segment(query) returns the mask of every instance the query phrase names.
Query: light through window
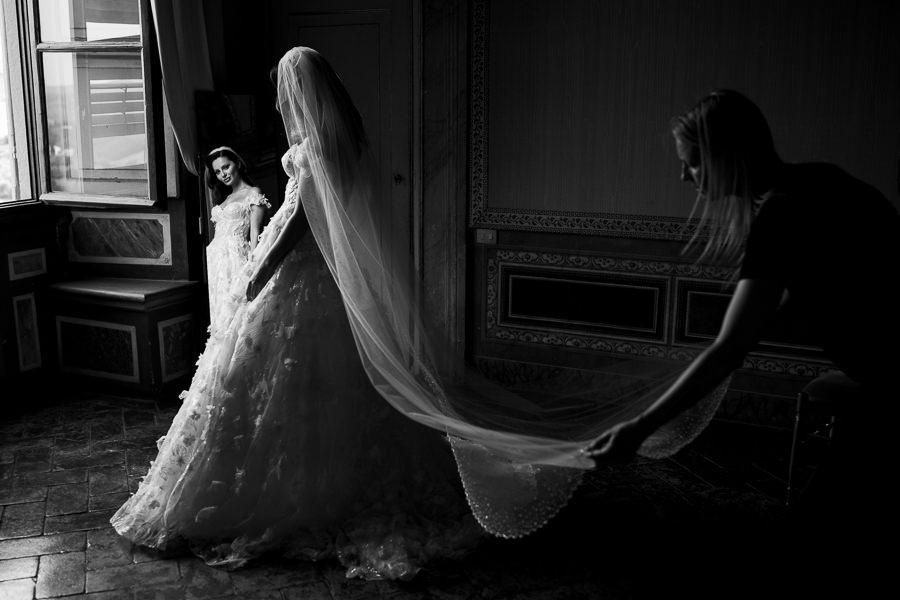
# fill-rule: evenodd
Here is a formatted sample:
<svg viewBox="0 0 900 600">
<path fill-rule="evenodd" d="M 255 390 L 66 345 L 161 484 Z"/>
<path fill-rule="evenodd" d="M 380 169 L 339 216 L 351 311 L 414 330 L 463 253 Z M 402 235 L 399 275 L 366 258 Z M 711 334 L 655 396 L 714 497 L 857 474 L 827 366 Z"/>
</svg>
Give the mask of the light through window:
<svg viewBox="0 0 900 600">
<path fill-rule="evenodd" d="M 139 0 L 39 0 L 40 41 L 38 48 L 43 75 L 46 127 L 46 151 L 50 173 L 48 192 L 122 198 L 150 198 L 145 78 L 142 59 L 141 8 Z"/>
<path fill-rule="evenodd" d="M 15 166 L 14 123 L 11 102 L 10 84 L 5 27 L 0 25 L 0 202 L 7 202 L 18 199 L 17 184 L 17 175 Z M 6 24 L 2 3 L 0 4 L 0 23 Z"/>
</svg>

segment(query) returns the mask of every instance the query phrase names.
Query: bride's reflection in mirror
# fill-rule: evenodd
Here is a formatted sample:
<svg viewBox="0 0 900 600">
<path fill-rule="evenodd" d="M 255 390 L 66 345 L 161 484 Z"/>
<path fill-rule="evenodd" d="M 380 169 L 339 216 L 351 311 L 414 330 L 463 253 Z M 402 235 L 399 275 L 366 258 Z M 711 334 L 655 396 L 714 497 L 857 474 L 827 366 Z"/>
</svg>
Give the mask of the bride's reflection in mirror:
<svg viewBox="0 0 900 600">
<path fill-rule="evenodd" d="M 206 171 L 205 176 L 213 204 L 210 214 L 210 226 L 214 233 L 206 249 L 210 314 L 210 333 L 214 334 L 227 320 L 231 312 L 228 308 L 232 281 L 248 261 L 249 254 L 256 245 L 271 206 L 267 198 L 252 180 L 246 163 L 236 151 L 227 146 L 220 146 L 212 150 L 205 158 Z"/>
</svg>

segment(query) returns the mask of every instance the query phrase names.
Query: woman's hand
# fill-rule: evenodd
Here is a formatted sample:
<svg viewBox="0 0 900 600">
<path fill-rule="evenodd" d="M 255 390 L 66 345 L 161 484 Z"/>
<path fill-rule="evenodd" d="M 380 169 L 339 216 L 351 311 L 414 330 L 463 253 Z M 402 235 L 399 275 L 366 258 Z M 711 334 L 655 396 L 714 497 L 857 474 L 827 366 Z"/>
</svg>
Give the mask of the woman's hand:
<svg viewBox="0 0 900 600">
<path fill-rule="evenodd" d="M 253 301 L 259 294 L 274 274 L 274 270 L 268 266 L 269 262 L 264 260 L 259 265 L 249 280 L 246 293 L 248 301 Z"/>
<path fill-rule="evenodd" d="M 604 433 L 601 437 L 596 440 L 586 452 L 587 456 L 595 460 L 599 467 L 601 463 L 610 462 L 626 462 L 634 457 L 638 449 L 651 432 L 646 429 L 639 417 L 615 425 Z"/>
</svg>

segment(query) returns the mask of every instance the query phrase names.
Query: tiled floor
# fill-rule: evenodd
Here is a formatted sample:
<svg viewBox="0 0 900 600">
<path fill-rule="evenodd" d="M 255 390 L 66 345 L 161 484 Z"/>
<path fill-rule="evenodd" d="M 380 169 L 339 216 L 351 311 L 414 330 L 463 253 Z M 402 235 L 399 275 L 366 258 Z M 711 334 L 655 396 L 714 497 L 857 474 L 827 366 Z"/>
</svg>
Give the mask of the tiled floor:
<svg viewBox="0 0 900 600">
<path fill-rule="evenodd" d="M 211 568 L 192 556 L 167 556 L 131 545 L 114 534 L 107 520 L 134 487 L 155 454 L 155 440 L 164 433 L 178 406 L 131 398 L 82 394 L 5 417 L 0 427 L 0 598 L 7 600 L 60 597 L 105 600 L 236 598 L 251 600 L 342 599 L 509 599 L 644 598 L 712 591 L 714 597 L 732 598 L 747 590 L 782 590 L 786 561 L 781 553 L 785 518 L 781 498 L 788 440 L 786 434 L 716 422 L 697 440 L 671 460 L 639 461 L 593 473 L 565 511 L 539 532 L 520 540 L 488 539 L 467 559 L 431 565 L 411 582 L 369 582 L 345 579 L 339 565 L 267 561 L 230 572 Z"/>
</svg>

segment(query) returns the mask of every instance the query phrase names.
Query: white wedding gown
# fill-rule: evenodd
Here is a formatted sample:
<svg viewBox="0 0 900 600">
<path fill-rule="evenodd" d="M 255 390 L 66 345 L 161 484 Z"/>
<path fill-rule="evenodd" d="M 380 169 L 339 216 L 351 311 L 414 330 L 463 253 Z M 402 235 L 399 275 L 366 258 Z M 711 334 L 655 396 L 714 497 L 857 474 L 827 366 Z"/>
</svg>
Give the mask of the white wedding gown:
<svg viewBox="0 0 900 600">
<path fill-rule="evenodd" d="M 210 217 L 215 226 L 214 237 L 206 249 L 210 320 L 209 332 L 215 331 L 228 323 L 233 307 L 228 303 L 219 301 L 231 293 L 233 280 L 243 269 L 249 257 L 250 249 L 249 238 L 251 207 L 255 205 L 271 209 L 269 202 L 255 187 L 229 195 L 222 204 L 212 206 Z"/>
<path fill-rule="evenodd" d="M 426 562 L 441 557 L 457 557 L 473 547 L 483 534 L 468 509 L 448 442 L 440 433 L 404 417 L 378 395 L 363 370 L 339 292 L 310 233 L 289 253 L 258 297 L 248 304 L 244 294 L 249 275 L 298 205 L 298 179 L 307 176 L 302 146 L 293 146 L 283 160 L 289 179 L 284 203 L 272 218 L 241 276 L 236 277 L 223 308 L 234 314 L 228 325 L 212 333 L 182 405 L 165 437 L 158 442 L 159 452 L 136 493 L 110 519 L 117 532 L 136 543 L 158 548 L 183 540 L 209 563 L 234 567 L 269 550 L 312 559 L 336 557 L 345 565 L 349 577 L 409 579 Z"/>
</svg>

